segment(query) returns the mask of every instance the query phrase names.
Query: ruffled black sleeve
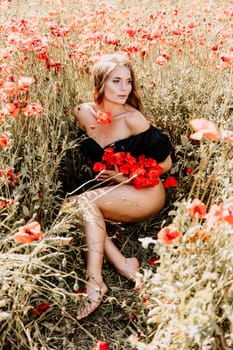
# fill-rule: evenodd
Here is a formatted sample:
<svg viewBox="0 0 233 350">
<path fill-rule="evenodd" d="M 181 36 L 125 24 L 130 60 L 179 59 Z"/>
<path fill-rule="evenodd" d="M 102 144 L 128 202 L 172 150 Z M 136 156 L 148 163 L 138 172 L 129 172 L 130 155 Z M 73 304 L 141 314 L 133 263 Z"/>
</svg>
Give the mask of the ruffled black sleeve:
<svg viewBox="0 0 233 350">
<path fill-rule="evenodd" d="M 78 135 L 78 137 L 80 145 L 80 151 L 86 156 L 91 159 L 92 163 L 93 162 L 101 161 L 103 154 L 103 148 L 93 139 L 87 135 L 87 133 L 81 130 L 79 130 Z"/>
<path fill-rule="evenodd" d="M 114 148 L 116 152 L 121 151 L 127 151 L 131 153 L 134 157 L 138 157 L 138 156 L 143 154 L 146 158 L 150 157 L 154 159 L 158 162 L 163 162 L 172 151 L 172 146 L 169 137 L 154 126 L 150 125 L 149 129 L 137 135 L 133 135 L 126 139 L 120 140 L 114 143 Z"/>
<path fill-rule="evenodd" d="M 105 148 L 109 147 L 113 147 L 116 152 L 122 151 L 126 152 L 130 152 L 132 156 L 137 157 L 144 154 L 146 158 L 154 158 L 157 162 L 161 162 L 165 160 L 172 150 L 172 146 L 168 136 L 155 127 L 151 125 L 146 131 L 145 131 L 114 142 L 106 146 Z M 104 148 L 101 147 L 95 140 L 90 137 L 83 131 L 79 131 L 80 149 L 82 153 L 90 158 L 94 162 L 101 161 L 104 152 Z"/>
</svg>

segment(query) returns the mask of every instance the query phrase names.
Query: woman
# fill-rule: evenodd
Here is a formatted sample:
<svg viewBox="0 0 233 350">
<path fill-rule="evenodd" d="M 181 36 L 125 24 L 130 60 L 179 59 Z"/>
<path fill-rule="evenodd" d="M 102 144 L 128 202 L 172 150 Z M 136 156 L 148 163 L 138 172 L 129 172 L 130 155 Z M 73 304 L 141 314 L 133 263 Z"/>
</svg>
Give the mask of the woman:
<svg viewBox="0 0 233 350">
<path fill-rule="evenodd" d="M 149 123 L 142 113 L 142 104 L 136 86 L 134 74 L 130 62 L 123 54 L 109 54 L 101 57 L 94 67 L 94 101 L 81 104 L 74 108 L 74 116 L 77 124 L 86 136 L 81 145 L 81 151 L 90 157 L 93 162 L 101 161 L 105 149 L 111 147 L 116 152 L 122 151 L 130 152 L 135 158 L 143 154 L 147 157 L 151 157 L 155 159 L 165 172 L 169 170 L 172 164 L 170 155 L 171 147 L 169 138 Z M 88 281 L 86 285 L 87 300 L 84 305 L 79 311 L 77 316 L 79 320 L 87 316 L 96 309 L 107 291 L 107 287 L 102 278 L 102 271 L 103 255 L 115 267 L 120 274 L 136 282 L 139 275 L 139 262 L 135 257 L 126 258 L 108 237 L 106 231 L 105 220 L 111 220 L 124 223 L 132 223 L 152 217 L 157 214 L 163 208 L 165 201 L 165 192 L 161 181 L 155 186 L 138 189 L 130 182 L 127 177 L 119 173 L 117 166 L 112 170 L 101 171 L 98 180 L 104 182 L 104 186 L 93 190 L 87 191 L 77 196 L 72 196 L 66 200 L 66 204 L 83 208 L 84 228 L 87 247 L 87 265 Z M 108 179 L 109 185 L 105 185 Z"/>
</svg>

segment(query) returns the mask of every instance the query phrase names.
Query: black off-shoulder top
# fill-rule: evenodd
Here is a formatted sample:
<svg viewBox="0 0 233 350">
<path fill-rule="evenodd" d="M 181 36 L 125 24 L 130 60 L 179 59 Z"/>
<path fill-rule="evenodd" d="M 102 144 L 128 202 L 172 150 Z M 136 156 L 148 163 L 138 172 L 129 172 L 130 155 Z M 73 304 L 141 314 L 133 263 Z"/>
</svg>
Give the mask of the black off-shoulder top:
<svg viewBox="0 0 233 350">
<path fill-rule="evenodd" d="M 143 155 L 147 158 L 154 158 L 157 162 L 161 162 L 165 160 L 172 150 L 172 146 L 168 136 L 152 125 L 148 129 L 138 134 L 130 136 L 126 138 L 118 140 L 104 147 L 102 147 L 92 138 L 87 135 L 84 131 L 80 130 L 78 135 L 82 136 L 80 139 L 80 149 L 82 153 L 90 158 L 94 162 L 101 161 L 104 151 L 108 147 L 114 148 L 115 153 L 120 151 L 129 152 L 132 156 L 137 157 Z"/>
</svg>

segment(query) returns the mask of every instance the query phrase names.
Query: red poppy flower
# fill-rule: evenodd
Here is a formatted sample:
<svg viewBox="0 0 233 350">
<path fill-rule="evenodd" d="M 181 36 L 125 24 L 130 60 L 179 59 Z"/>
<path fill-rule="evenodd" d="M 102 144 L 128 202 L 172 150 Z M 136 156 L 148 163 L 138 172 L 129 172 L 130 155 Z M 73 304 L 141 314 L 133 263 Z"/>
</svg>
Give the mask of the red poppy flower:
<svg viewBox="0 0 233 350">
<path fill-rule="evenodd" d="M 149 179 L 154 180 L 152 179 L 157 179 L 162 173 L 161 167 L 160 166 L 156 166 L 153 168 L 148 170 L 147 175 Z"/>
<path fill-rule="evenodd" d="M 0 201 L 0 208 L 10 205 L 14 204 L 15 201 L 12 199 L 4 199 Z"/>
<path fill-rule="evenodd" d="M 218 45 L 213 45 L 211 48 L 212 51 L 214 52 L 218 51 L 219 48 Z"/>
<path fill-rule="evenodd" d="M 105 164 L 101 162 L 96 162 L 93 167 L 93 169 L 95 172 L 99 172 L 103 170 L 107 170 L 105 169 L 107 168 Z"/>
<path fill-rule="evenodd" d="M 18 232 L 14 234 L 14 239 L 16 243 L 30 243 L 35 240 L 40 240 L 42 236 L 42 233 L 40 224 L 36 221 L 30 223 L 25 225 L 26 226 L 19 227 Z"/>
<path fill-rule="evenodd" d="M 165 188 L 176 187 L 178 184 L 178 182 L 174 177 L 170 176 L 168 177 L 164 180 L 164 184 L 163 182 Z"/>
<path fill-rule="evenodd" d="M 74 290 L 75 294 L 83 294 L 87 293 L 87 288 L 83 288 L 83 289 Z"/>
<path fill-rule="evenodd" d="M 141 156 L 137 159 L 128 152 L 121 152 L 115 153 L 113 148 L 110 147 L 105 149 L 104 154 L 102 158 L 102 163 L 98 162 L 94 164 L 93 171 L 99 171 L 103 169 L 112 169 L 116 165 L 117 165 L 119 172 L 131 178 L 131 183 L 138 189 L 151 186 L 154 186 L 160 183 L 159 176 L 162 174 L 163 170 L 157 163 L 154 159 L 150 158 L 146 159 L 145 156 Z M 104 166 L 101 165 L 103 162 Z"/>
<path fill-rule="evenodd" d="M 148 264 L 152 265 L 159 264 L 160 260 L 161 259 L 157 257 L 153 257 L 155 258 L 152 258 L 148 260 L 147 261 Z"/>
<path fill-rule="evenodd" d="M 96 119 L 98 124 L 104 124 L 102 125 L 110 124 L 111 122 L 111 116 L 110 112 L 106 112 L 98 111 L 96 115 Z"/>
<path fill-rule="evenodd" d="M 17 94 L 17 87 L 16 83 L 8 81 L 3 84 L 4 92 L 9 96 L 11 96 Z"/>
<path fill-rule="evenodd" d="M 139 189 L 150 186 L 150 182 L 142 175 L 137 176 L 134 180 L 133 178 L 131 181 L 134 185 L 136 189 Z"/>
<path fill-rule="evenodd" d="M 137 319 L 136 318 L 137 316 L 135 312 L 132 312 L 130 316 L 131 320 Z"/>
<path fill-rule="evenodd" d="M 222 62 L 226 63 L 230 65 L 233 61 L 233 57 L 229 55 L 228 56 L 226 55 L 222 55 L 220 58 Z"/>
<path fill-rule="evenodd" d="M 202 219 L 206 218 L 206 205 L 198 199 L 196 197 L 191 203 L 187 205 L 187 210 L 189 213 L 192 219 L 193 219 L 197 216 Z"/>
<path fill-rule="evenodd" d="M 57 73 L 61 70 L 62 66 L 62 63 L 60 62 L 47 62 L 46 67 L 47 68 L 50 70 L 50 68 L 54 68 L 56 73 Z"/>
<path fill-rule="evenodd" d="M 130 175 L 129 174 L 130 169 L 129 164 L 125 163 L 124 163 L 118 166 L 118 168 L 119 172 L 126 176 Z"/>
<path fill-rule="evenodd" d="M 35 82 L 35 79 L 32 77 L 21 77 L 18 81 L 18 88 L 21 90 L 27 90 L 31 84 Z"/>
<path fill-rule="evenodd" d="M 138 166 L 140 167 L 135 167 L 135 169 L 132 169 L 130 173 L 130 177 L 131 176 L 137 175 L 137 177 L 140 176 L 144 176 L 146 173 L 146 169 L 142 166 Z"/>
<path fill-rule="evenodd" d="M 114 149 L 110 147 L 106 148 L 105 148 L 103 157 L 102 158 L 103 161 L 110 166 L 112 166 L 112 164 L 115 164 L 115 160 Z"/>
<path fill-rule="evenodd" d="M 155 62 L 157 64 L 161 66 L 166 65 L 169 59 L 169 57 L 167 55 L 163 54 L 159 56 L 158 56 Z"/>
<path fill-rule="evenodd" d="M 218 224 L 218 223 L 223 220 L 227 222 L 232 225 L 233 225 L 233 213 L 232 209 L 225 206 L 224 205 L 223 203 L 219 203 L 221 204 L 216 204 L 212 205 L 207 215 L 206 214 L 207 222 L 210 226 Z"/>
<path fill-rule="evenodd" d="M 109 344 L 104 340 L 97 340 L 96 344 L 94 348 L 91 350 L 108 350 L 109 346 Z"/>
<path fill-rule="evenodd" d="M 8 179 L 8 182 L 9 186 L 14 186 L 18 184 L 19 182 L 19 173 L 14 173 L 12 168 L 7 167 L 9 166 L 4 166 L 4 167 L 0 169 L 0 177 L 4 177 Z"/>
<path fill-rule="evenodd" d="M 27 107 L 22 109 L 23 112 L 26 116 L 41 115 L 43 111 L 43 107 L 41 105 L 34 103 L 32 103 L 27 106 Z"/>
<path fill-rule="evenodd" d="M 10 138 L 2 134 L 0 134 L 0 146 L 2 146 L 4 148 L 8 147 L 10 143 Z"/>
<path fill-rule="evenodd" d="M 162 243 L 169 244 L 174 244 L 178 243 L 182 236 L 182 235 L 175 227 L 169 226 L 164 228 L 159 231 L 157 236 L 158 240 L 162 242 Z"/>
<path fill-rule="evenodd" d="M 219 137 L 217 128 L 216 127 L 213 122 L 210 121 L 205 119 L 206 118 L 198 118 L 190 121 L 190 125 L 191 125 L 195 132 L 194 133 L 190 135 L 190 138 L 194 140 L 200 140 L 204 137 L 205 137 L 213 141 L 219 141 Z"/>
<path fill-rule="evenodd" d="M 14 117 L 16 117 L 18 114 L 20 110 L 20 109 L 17 104 L 18 103 L 6 103 L 6 109 L 9 114 Z"/>
<path fill-rule="evenodd" d="M 119 152 L 115 154 L 115 159 L 114 161 L 116 165 L 122 165 L 123 162 L 124 164 L 125 160 L 125 156 L 126 158 L 125 152 Z"/>
<path fill-rule="evenodd" d="M 223 220 L 224 220 L 230 224 L 233 225 L 233 210 L 229 208 L 225 208 L 223 211 L 222 217 L 223 215 Z"/>
<path fill-rule="evenodd" d="M 34 314 L 39 315 L 39 316 L 43 314 L 51 305 L 48 303 L 43 303 L 45 304 L 40 304 L 35 308 L 33 310 Z"/>
<path fill-rule="evenodd" d="M 108 33 L 106 38 L 105 39 L 106 44 L 114 45 L 118 45 L 119 41 L 118 37 L 111 33 Z"/>
<path fill-rule="evenodd" d="M 194 171 L 195 170 L 191 167 L 187 167 L 186 172 L 187 170 L 187 174 L 192 174 Z"/>
<path fill-rule="evenodd" d="M 140 162 L 137 161 L 136 158 L 131 155 L 130 152 L 122 152 L 125 154 L 124 163 L 127 164 L 128 164 L 129 168 L 131 168 L 135 166 L 140 165 Z"/>
<path fill-rule="evenodd" d="M 146 156 L 143 155 L 139 156 L 139 163 L 142 162 L 142 165 L 149 169 L 153 169 L 151 168 L 156 169 L 154 168 L 158 167 L 156 160 L 152 158 L 146 158 L 144 157 Z M 159 166 L 160 170 L 162 169 Z"/>
<path fill-rule="evenodd" d="M 127 27 L 125 30 L 125 31 L 128 35 L 129 37 L 134 38 L 137 32 L 137 30 L 131 27 Z"/>
<path fill-rule="evenodd" d="M 233 131 L 229 130 L 223 130 L 223 139 L 228 141 L 233 142 Z"/>
</svg>

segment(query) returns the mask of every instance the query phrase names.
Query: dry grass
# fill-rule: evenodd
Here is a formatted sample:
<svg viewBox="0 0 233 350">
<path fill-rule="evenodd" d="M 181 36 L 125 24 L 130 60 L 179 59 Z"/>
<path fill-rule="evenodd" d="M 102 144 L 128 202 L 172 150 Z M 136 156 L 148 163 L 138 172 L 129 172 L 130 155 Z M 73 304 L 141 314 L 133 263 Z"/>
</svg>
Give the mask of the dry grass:
<svg viewBox="0 0 233 350">
<path fill-rule="evenodd" d="M 105 339 L 110 345 L 109 349 L 170 350 L 231 350 L 233 344 L 232 295 L 232 225 L 222 219 L 214 229 L 206 224 L 206 220 L 191 218 L 186 207 L 195 197 L 206 203 L 207 211 L 215 204 L 223 203 L 228 208 L 232 208 L 232 142 L 224 139 L 224 131 L 233 129 L 232 30 L 231 22 L 233 10 L 230 1 L 172 1 L 168 2 L 132 0 L 101 3 L 94 1 L 18 1 L 0 1 L 0 133 L 10 138 L 9 147 L 1 147 L 0 170 L 0 350 L 67 349 L 92 350 L 97 339 Z M 108 225 L 108 232 L 127 256 L 136 255 L 140 260 L 145 282 L 140 291 L 134 291 L 132 283 L 121 277 L 105 262 L 103 272 L 109 290 L 99 309 L 80 323 L 75 317 L 85 279 L 85 252 L 80 212 L 60 214 L 59 210 L 64 196 L 85 181 L 92 178 L 92 171 L 79 151 L 79 140 L 71 115 L 72 109 L 77 103 L 91 99 L 91 65 L 100 54 L 116 50 L 126 51 L 135 63 L 145 107 L 145 116 L 169 133 L 174 146 L 174 164 L 171 173 L 179 182 L 178 187 L 167 189 L 167 205 L 157 218 L 135 225 Z M 205 118 L 215 123 L 221 139 L 214 143 L 207 138 L 192 142 L 189 137 L 193 131 L 188 121 L 196 118 Z M 28 244 L 16 244 L 13 238 L 18 229 L 31 221 L 39 221 L 43 232 L 42 239 Z M 182 239 L 175 247 L 151 240 L 161 228 L 173 224 L 182 234 Z M 22 76 L 35 79 L 29 88 L 5 95 L 5 82 L 17 83 Z M 43 107 L 43 111 L 28 117 L 23 109 L 31 102 Z M 159 54 L 169 58 L 165 65 L 155 64 Z M 148 261 L 155 257 L 160 257 L 160 264 L 151 265 Z M 14 109 L 21 108 L 17 116 L 13 116 Z M 37 307 L 49 303 L 44 311 Z M 13 109 L 7 109 L 7 103 L 14 104 Z M 193 168 L 191 175 L 186 168 Z"/>
</svg>

